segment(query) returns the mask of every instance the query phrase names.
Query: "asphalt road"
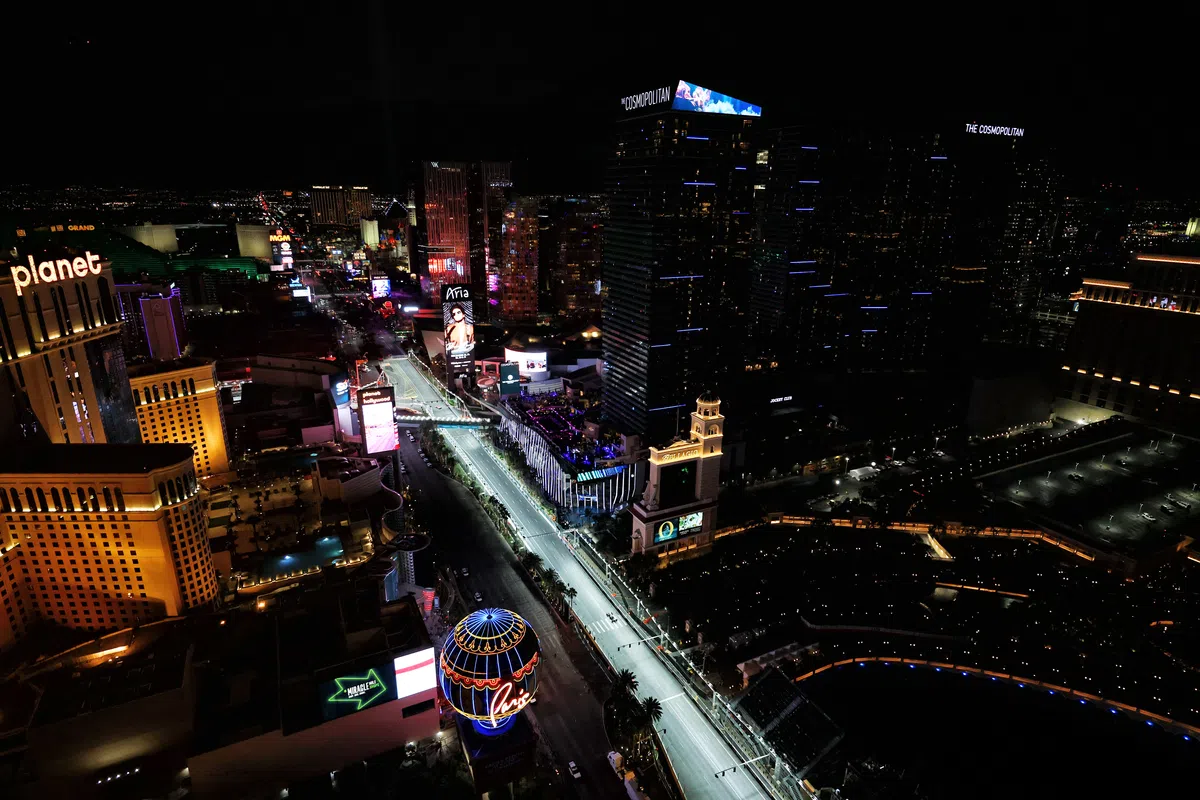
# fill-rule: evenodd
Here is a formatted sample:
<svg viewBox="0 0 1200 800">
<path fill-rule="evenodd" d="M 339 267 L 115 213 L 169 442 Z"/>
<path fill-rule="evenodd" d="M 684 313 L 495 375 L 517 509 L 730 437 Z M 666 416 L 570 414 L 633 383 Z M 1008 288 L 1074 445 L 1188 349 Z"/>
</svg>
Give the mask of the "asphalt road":
<svg viewBox="0 0 1200 800">
<path fill-rule="evenodd" d="M 539 686 L 532 712 L 540 735 L 554 753 L 564 792 L 588 800 L 627 798 L 623 785 L 610 769 L 605 755 L 611 750 L 603 725 L 602 697 L 608 682 L 603 670 L 595 664 L 585 677 L 571 658 L 590 658 L 571 630 L 564 627 L 542 600 L 515 557 L 473 496 L 460 484 L 426 465 L 404 432 L 412 429 L 400 428 L 400 454 L 408 473 L 400 476 L 420 493 L 413 510 L 431 532 L 437 565 L 451 567 L 457 576 L 465 566 L 470 577 L 456 579 L 469 609 L 497 606 L 515 611 L 527 620 L 538 634 L 544 661 L 538 672 Z M 578 781 L 570 777 L 567 762 L 575 760 L 584 777 Z M 430 410 L 446 411 L 444 404 L 425 393 Z M 473 593 L 481 592 L 483 603 L 474 602 Z M 385 369 L 399 377 L 389 361 Z"/>
<path fill-rule="evenodd" d="M 514 519 L 521 525 L 527 546 L 558 572 L 564 582 L 579 592 L 572 605 L 602 651 L 617 670 L 630 669 L 638 677 L 640 697 L 654 696 L 662 703 L 663 715 L 658 725 L 668 759 L 688 800 L 728 800 L 732 798 L 759 798 L 768 797 L 744 768 L 719 778 L 715 774 L 740 763 L 739 758 L 648 643 L 637 643 L 643 638 L 614 603 L 608 589 L 602 588 L 573 556 L 557 525 L 548 519 L 472 431 L 448 428 L 442 431 L 464 463 L 488 490 L 500 498 Z M 420 368 L 400 358 L 388 361 L 388 371 L 415 388 L 415 394 L 434 411 L 448 411 L 431 386 L 416 371 Z"/>
</svg>

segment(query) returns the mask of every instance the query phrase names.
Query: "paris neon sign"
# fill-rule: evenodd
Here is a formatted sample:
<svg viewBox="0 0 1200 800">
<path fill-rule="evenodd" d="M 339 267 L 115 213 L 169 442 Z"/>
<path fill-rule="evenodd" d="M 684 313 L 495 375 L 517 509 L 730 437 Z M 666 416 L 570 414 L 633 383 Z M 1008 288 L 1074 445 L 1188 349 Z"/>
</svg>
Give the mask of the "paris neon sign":
<svg viewBox="0 0 1200 800">
<path fill-rule="evenodd" d="M 526 707 L 532 701 L 532 694 L 522 688 L 517 687 L 510 681 L 501 685 L 492 697 L 489 710 L 489 715 L 492 726 L 497 727 L 507 718 L 516 714 Z"/>
</svg>

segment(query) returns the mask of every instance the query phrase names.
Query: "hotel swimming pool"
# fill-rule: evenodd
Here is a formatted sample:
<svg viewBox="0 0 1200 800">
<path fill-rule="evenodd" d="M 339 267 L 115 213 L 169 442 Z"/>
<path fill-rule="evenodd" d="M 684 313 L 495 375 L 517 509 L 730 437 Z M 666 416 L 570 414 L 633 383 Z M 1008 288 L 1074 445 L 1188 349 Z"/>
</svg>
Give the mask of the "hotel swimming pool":
<svg viewBox="0 0 1200 800">
<path fill-rule="evenodd" d="M 329 536 L 316 541 L 311 548 L 305 551 L 280 555 L 269 555 L 262 564 L 261 576 L 265 581 L 300 571 L 304 571 L 316 566 L 326 566 L 343 555 L 343 548 L 338 536 Z"/>
</svg>

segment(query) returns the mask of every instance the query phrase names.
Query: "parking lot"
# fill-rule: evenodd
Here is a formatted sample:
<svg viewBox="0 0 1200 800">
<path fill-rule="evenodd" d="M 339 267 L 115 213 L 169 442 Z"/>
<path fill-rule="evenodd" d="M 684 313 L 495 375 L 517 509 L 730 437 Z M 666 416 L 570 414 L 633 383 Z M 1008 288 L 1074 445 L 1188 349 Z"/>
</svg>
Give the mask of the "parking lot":
<svg viewBox="0 0 1200 800">
<path fill-rule="evenodd" d="M 1151 549 L 1167 544 L 1185 534 L 1200 511 L 1200 494 L 1197 490 L 1200 468 L 1191 457 L 1195 445 L 1182 439 L 1139 437 L 1103 444 L 1090 449 L 1060 456 L 996 475 L 984 484 L 997 501 L 1008 500 L 1059 526 L 1125 551 Z"/>
</svg>

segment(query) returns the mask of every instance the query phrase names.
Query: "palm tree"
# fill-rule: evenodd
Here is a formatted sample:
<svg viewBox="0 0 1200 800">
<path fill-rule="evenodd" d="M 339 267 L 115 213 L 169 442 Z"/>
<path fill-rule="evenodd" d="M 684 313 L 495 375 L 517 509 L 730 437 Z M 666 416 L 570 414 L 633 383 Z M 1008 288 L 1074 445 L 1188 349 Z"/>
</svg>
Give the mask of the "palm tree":
<svg viewBox="0 0 1200 800">
<path fill-rule="evenodd" d="M 632 695 L 637 689 L 639 684 L 637 678 L 633 672 L 627 669 L 624 669 L 617 673 L 613 681 L 613 693 L 617 694 Z"/>
<path fill-rule="evenodd" d="M 562 593 L 565 600 L 566 600 L 568 605 L 575 599 L 578 593 L 573 587 L 567 587 Z"/>
<path fill-rule="evenodd" d="M 556 578 L 551 587 L 551 593 L 557 605 L 562 606 L 565 594 L 568 588 L 564 582 Z"/>
<path fill-rule="evenodd" d="M 657 723 L 661 718 L 663 711 L 660 701 L 653 697 L 645 697 L 641 703 L 641 709 L 644 720 L 647 727 L 651 727 Z"/>
<path fill-rule="evenodd" d="M 520 559 L 523 566 L 531 573 L 536 573 L 540 568 L 542 564 L 542 559 L 538 554 L 528 551 L 521 555 Z"/>
<path fill-rule="evenodd" d="M 548 568 L 542 574 L 543 585 L 548 588 L 549 587 L 561 583 L 560 575 L 552 568 Z"/>
</svg>

